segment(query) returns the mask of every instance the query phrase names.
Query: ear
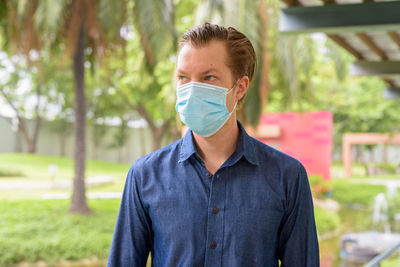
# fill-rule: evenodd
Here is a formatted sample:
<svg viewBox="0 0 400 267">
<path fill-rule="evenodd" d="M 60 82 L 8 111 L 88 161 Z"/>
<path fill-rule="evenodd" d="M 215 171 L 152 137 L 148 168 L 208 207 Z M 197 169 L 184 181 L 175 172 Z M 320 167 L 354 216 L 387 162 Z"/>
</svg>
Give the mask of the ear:
<svg viewBox="0 0 400 267">
<path fill-rule="evenodd" d="M 250 82 L 248 76 L 242 76 L 238 81 L 237 87 L 235 95 L 235 101 L 238 101 L 243 98 L 246 93 Z"/>
</svg>

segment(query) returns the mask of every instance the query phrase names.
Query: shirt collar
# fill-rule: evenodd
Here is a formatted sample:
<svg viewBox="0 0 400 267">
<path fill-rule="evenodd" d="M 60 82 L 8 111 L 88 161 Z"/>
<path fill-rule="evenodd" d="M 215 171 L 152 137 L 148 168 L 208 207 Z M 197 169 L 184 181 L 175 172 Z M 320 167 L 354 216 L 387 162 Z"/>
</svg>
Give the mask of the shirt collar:
<svg viewBox="0 0 400 267">
<path fill-rule="evenodd" d="M 186 160 L 194 154 L 198 153 L 197 152 L 193 139 L 192 135 L 192 131 L 189 129 L 188 129 L 185 135 L 182 139 L 180 152 L 179 161 L 177 162 L 182 162 Z"/>
<path fill-rule="evenodd" d="M 241 123 L 237 121 L 239 128 L 239 135 L 238 140 L 235 151 L 226 163 L 230 165 L 234 164 L 244 156 L 248 162 L 254 165 L 258 165 L 259 164 L 252 139 L 246 132 L 244 128 Z M 193 140 L 192 132 L 189 128 L 182 140 L 179 159 L 179 162 L 183 162 L 189 158 L 194 154 L 198 154 Z"/>
</svg>

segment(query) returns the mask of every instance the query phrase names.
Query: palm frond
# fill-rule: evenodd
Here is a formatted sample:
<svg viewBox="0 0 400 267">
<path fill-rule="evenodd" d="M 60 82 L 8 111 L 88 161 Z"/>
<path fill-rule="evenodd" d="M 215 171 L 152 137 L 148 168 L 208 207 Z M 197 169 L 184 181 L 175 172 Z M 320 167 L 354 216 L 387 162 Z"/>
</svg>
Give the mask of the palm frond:
<svg viewBox="0 0 400 267">
<path fill-rule="evenodd" d="M 154 68 L 158 61 L 171 53 L 171 51 L 175 51 L 177 46 L 177 34 L 175 30 L 173 7 L 173 3 L 172 0 L 135 0 L 133 9 L 134 13 L 135 27 L 136 25 L 140 38 L 142 47 L 145 53 L 146 61 L 148 69 L 153 72 Z"/>
<path fill-rule="evenodd" d="M 196 13 L 196 17 L 195 22 L 197 25 L 200 24 L 207 22 L 218 24 L 223 24 L 224 20 L 224 16 L 226 11 L 226 6 L 235 6 L 234 0 L 233 2 L 232 0 L 231 5 L 226 5 L 225 1 L 223 0 L 204 0 L 202 1 L 201 1 L 197 8 Z"/>
<path fill-rule="evenodd" d="M 97 12 L 97 17 L 102 19 L 99 22 L 107 40 L 107 42 L 113 41 L 121 41 L 122 39 L 120 35 L 120 30 L 121 26 L 127 22 L 128 16 L 128 12 L 127 8 L 128 2 L 127 0 L 115 1 L 104 0 L 100 0 L 98 5 Z"/>
</svg>

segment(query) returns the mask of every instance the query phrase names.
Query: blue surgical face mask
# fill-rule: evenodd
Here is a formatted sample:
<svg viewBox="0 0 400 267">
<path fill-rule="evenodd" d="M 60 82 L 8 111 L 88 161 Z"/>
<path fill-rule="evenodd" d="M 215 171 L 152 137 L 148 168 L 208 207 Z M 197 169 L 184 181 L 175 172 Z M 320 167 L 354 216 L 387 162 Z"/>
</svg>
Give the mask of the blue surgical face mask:
<svg viewBox="0 0 400 267">
<path fill-rule="evenodd" d="M 177 101 L 175 107 L 180 116 L 181 121 L 186 125 L 194 132 L 200 136 L 204 137 L 208 137 L 216 133 L 227 121 L 236 108 L 237 102 L 231 112 L 229 112 L 226 106 L 226 96 L 236 85 L 237 81 L 234 86 L 229 90 L 226 88 L 205 83 L 195 82 L 189 82 L 177 88 Z"/>
</svg>

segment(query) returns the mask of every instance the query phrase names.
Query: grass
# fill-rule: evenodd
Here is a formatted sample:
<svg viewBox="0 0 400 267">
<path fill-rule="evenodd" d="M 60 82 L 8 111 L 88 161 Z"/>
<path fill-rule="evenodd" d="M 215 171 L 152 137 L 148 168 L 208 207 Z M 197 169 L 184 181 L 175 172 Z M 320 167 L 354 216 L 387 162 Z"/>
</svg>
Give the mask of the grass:
<svg viewBox="0 0 400 267">
<path fill-rule="evenodd" d="M 115 223 L 119 207 L 120 200 L 92 200 L 88 203 L 94 211 L 94 214 L 89 216 L 73 215 L 66 213 L 70 200 L 37 200 L 35 201 L 1 201 L 0 204 L 0 265 L 8 264 L 12 264 L 24 261 L 29 262 L 35 262 L 43 260 L 49 263 L 53 263 L 62 260 L 76 260 L 95 256 L 101 259 L 106 259 L 110 246 Z"/>
<path fill-rule="evenodd" d="M 37 180 L 48 180 L 51 178 L 48 172 L 48 167 L 50 164 L 54 164 L 58 166 L 58 170 L 56 178 L 69 179 L 73 178 L 73 158 L 64 157 L 41 155 L 36 154 L 34 155 L 30 154 L 12 153 L 2 153 L 0 156 L 0 170 L 11 172 L 17 172 L 24 175 L 26 179 Z M 117 178 L 125 178 L 127 172 L 131 164 L 119 163 L 115 163 L 93 160 L 87 160 L 87 168 L 86 177 L 105 175 L 111 176 Z"/>
<path fill-rule="evenodd" d="M 342 204 L 349 205 L 354 204 L 365 205 L 365 206 L 369 205 L 373 202 L 375 198 L 378 193 L 385 193 L 387 189 L 385 185 L 360 184 L 351 183 L 351 179 L 335 179 L 333 182 L 332 198 Z"/>
<path fill-rule="evenodd" d="M 384 260 L 385 261 L 381 262 L 381 265 L 379 266 L 384 267 L 398 267 L 399 265 L 400 260 L 399 257 L 397 257 L 393 256 L 392 258 Z"/>
</svg>

